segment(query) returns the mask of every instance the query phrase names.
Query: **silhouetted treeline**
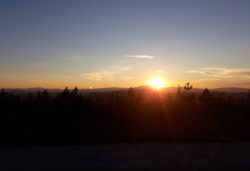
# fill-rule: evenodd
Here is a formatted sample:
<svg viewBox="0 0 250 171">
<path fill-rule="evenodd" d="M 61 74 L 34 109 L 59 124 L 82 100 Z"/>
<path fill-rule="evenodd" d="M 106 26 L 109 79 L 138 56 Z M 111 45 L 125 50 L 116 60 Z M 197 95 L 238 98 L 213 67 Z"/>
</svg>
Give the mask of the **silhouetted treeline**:
<svg viewBox="0 0 250 171">
<path fill-rule="evenodd" d="M 0 133 L 1 139 L 0 144 L 5 145 L 63 145 L 93 143 L 147 142 L 166 141 L 223 141 L 250 140 L 250 94 L 246 94 L 245 98 L 236 98 L 229 96 L 222 92 L 211 93 L 207 88 L 200 94 L 189 93 L 190 85 L 187 85 L 182 92 L 179 88 L 177 93 L 162 93 L 159 91 L 151 89 L 143 90 L 136 90 L 131 88 L 127 91 L 122 91 L 102 93 L 93 93 L 88 95 L 80 94 L 77 88 L 70 90 L 67 88 L 56 97 L 52 98 L 46 90 L 24 96 L 15 95 L 2 89 L 0 95 Z"/>
</svg>

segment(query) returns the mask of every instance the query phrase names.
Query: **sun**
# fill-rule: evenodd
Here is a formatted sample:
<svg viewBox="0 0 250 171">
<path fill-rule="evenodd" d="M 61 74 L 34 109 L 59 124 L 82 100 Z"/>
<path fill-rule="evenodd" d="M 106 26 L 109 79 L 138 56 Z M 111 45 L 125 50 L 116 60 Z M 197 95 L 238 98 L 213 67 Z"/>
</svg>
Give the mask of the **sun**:
<svg viewBox="0 0 250 171">
<path fill-rule="evenodd" d="M 158 89 L 166 86 L 165 82 L 160 78 L 156 78 L 152 80 L 151 79 L 150 85 L 153 87 Z"/>
</svg>

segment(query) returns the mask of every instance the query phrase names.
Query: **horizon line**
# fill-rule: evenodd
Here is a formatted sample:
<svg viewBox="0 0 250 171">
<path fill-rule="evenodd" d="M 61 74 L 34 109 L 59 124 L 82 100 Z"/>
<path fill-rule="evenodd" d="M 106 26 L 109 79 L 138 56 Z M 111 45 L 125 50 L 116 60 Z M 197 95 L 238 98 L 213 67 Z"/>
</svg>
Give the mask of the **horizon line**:
<svg viewBox="0 0 250 171">
<path fill-rule="evenodd" d="M 6 88 L 1 87 L 0 89 L 2 90 L 3 89 L 19 89 L 23 90 L 28 89 L 38 89 L 53 90 L 51 89 L 63 90 L 67 87 L 69 89 L 74 89 L 76 87 L 80 90 L 86 89 L 89 90 L 106 89 L 113 89 L 111 88 L 115 89 L 116 88 L 121 89 L 138 88 L 145 87 L 149 87 L 153 88 L 152 86 L 148 85 L 141 85 L 143 86 L 138 86 L 122 87 L 114 86 L 106 87 L 102 87 L 92 88 L 94 87 L 90 88 L 91 87 L 80 88 L 77 86 L 66 86 L 63 88 L 54 88 L 38 87 L 33 87 L 17 88 L 19 87 L 15 88 L 11 88 L 5 87 Z M 226 86 L 222 87 L 211 87 L 213 88 L 205 87 L 193 87 L 193 89 L 217 89 L 226 88 L 231 89 L 229 88 L 233 89 L 232 88 L 249 89 L 250 91 L 250 86 L 249 88 L 243 87 L 229 86 Z M 168 86 L 160 88 L 161 89 L 174 88 L 178 88 L 178 86 Z M 185 86 L 179 86 L 182 88 Z"/>
</svg>

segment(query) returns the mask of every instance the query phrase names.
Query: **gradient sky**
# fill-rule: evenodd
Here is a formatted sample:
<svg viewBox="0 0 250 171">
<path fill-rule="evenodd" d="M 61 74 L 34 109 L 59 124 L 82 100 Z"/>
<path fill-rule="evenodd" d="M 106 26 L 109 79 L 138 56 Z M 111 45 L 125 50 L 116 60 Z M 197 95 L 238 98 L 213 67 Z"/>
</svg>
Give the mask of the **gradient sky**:
<svg viewBox="0 0 250 171">
<path fill-rule="evenodd" d="M 165 0 L 72 0 L 65 1 L 46 0 L 0 0 L 0 88 L 24 88 L 35 87 L 58 88 L 78 86 L 80 88 L 94 87 L 94 88 L 118 86 L 123 87 L 146 85 L 153 78 L 160 77 L 166 80 L 168 86 L 175 86 L 189 81 L 196 87 L 228 87 L 233 86 L 250 88 L 250 0 L 199 0 L 195 1 L 187 0 L 180 1 L 176 0 L 169 1 Z"/>
</svg>

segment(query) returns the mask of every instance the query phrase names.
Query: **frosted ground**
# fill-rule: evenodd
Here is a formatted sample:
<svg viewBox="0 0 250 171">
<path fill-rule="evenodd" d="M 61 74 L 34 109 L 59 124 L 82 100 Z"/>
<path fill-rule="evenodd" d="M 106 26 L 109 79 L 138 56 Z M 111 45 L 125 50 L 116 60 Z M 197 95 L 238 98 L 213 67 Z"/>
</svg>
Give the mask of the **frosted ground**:
<svg viewBox="0 0 250 171">
<path fill-rule="evenodd" d="M 103 145 L 68 146 L 44 147 L 16 147 L 0 148 L 0 171 L 11 170 L 36 170 L 34 171 L 43 170 L 90 170 L 100 170 L 104 169 L 115 170 L 164 170 L 168 169 L 175 170 L 250 170 L 250 143 L 189 143 L 185 144 L 163 143 L 141 143 L 137 144 L 125 144 Z"/>
</svg>

